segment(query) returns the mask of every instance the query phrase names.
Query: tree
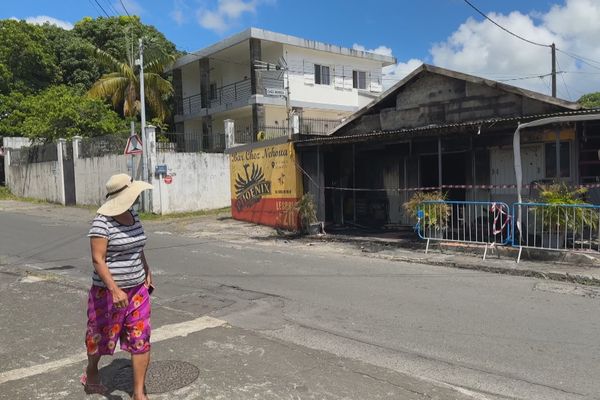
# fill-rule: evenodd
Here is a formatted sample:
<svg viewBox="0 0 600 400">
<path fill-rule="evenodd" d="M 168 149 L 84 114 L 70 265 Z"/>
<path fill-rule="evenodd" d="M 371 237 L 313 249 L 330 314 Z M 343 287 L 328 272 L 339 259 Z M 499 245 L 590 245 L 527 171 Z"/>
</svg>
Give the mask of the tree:
<svg viewBox="0 0 600 400">
<path fill-rule="evenodd" d="M 33 140 L 41 142 L 47 142 L 62 138 L 70 138 L 77 135 L 86 137 L 107 135 L 118 133 L 127 134 L 128 128 L 127 123 L 107 105 L 100 100 L 88 98 L 75 89 L 64 85 L 54 86 L 34 95 L 24 96 L 18 93 L 0 97 L 0 111 L 4 104 L 13 109 L 6 119 L 0 119 L 0 133 L 9 136 L 26 136 Z"/>
<path fill-rule="evenodd" d="M 101 17 L 94 19 L 87 16 L 75 24 L 73 31 L 77 36 L 87 41 L 97 48 L 102 49 L 111 56 L 119 60 L 123 59 L 126 54 L 134 54 L 134 50 L 137 46 L 138 38 L 143 37 L 150 51 L 166 55 L 176 55 L 177 51 L 175 45 L 164 37 L 164 35 L 152 26 L 142 24 L 138 16 L 121 16 L 117 17 L 105 18 Z M 105 73 L 109 71 L 101 71 Z"/>
<path fill-rule="evenodd" d="M 61 77 L 60 71 L 50 45 L 41 27 L 21 21 L 9 20 L 0 20 L 0 90 L 5 94 L 12 90 L 28 93 L 43 89 L 52 84 L 59 82 Z"/>
<path fill-rule="evenodd" d="M 115 110 L 120 109 L 125 117 L 135 117 L 140 111 L 139 88 L 139 79 L 135 69 L 133 57 L 129 56 L 127 62 L 120 61 L 105 51 L 96 48 L 94 55 L 105 64 L 112 67 L 113 72 L 103 75 L 91 88 L 88 92 L 89 97 L 110 100 Z M 161 76 L 166 66 L 174 61 L 174 55 L 164 55 L 160 57 L 152 59 L 144 64 L 144 78 L 145 100 L 156 117 L 164 120 L 169 114 L 166 98 L 174 93 L 172 83 Z"/>
<path fill-rule="evenodd" d="M 600 108 L 600 92 L 596 92 L 592 93 L 589 93 L 582 96 L 578 101 L 581 105 L 587 108 Z"/>
<path fill-rule="evenodd" d="M 50 24 L 44 24 L 41 27 L 44 32 L 61 73 L 61 78 L 60 83 L 72 86 L 77 86 L 83 90 L 87 90 L 102 74 L 101 67 L 93 56 L 92 51 L 94 46 L 86 40 L 76 35 L 73 31 L 69 31 Z"/>
</svg>

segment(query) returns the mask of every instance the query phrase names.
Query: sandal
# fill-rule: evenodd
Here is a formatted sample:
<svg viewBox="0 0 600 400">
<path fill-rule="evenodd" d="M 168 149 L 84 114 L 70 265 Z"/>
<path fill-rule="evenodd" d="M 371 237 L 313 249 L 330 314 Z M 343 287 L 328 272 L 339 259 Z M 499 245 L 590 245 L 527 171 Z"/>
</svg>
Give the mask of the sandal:
<svg viewBox="0 0 600 400">
<path fill-rule="evenodd" d="M 84 388 L 85 393 L 88 394 L 106 394 L 108 391 L 107 387 L 101 383 L 92 384 L 87 382 L 87 374 L 84 372 L 80 379 L 80 381 Z"/>
</svg>

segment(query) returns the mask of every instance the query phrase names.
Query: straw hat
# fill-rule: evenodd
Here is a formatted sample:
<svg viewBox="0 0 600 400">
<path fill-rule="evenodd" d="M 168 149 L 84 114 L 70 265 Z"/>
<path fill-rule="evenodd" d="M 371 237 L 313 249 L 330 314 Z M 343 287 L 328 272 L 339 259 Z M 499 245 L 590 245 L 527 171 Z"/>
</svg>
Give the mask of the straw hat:
<svg viewBox="0 0 600 400">
<path fill-rule="evenodd" d="M 107 200 L 97 211 L 100 214 L 107 216 L 116 216 L 121 214 L 128 210 L 133 204 L 142 191 L 153 188 L 152 185 L 143 181 L 134 181 L 128 174 L 117 174 L 110 177 L 106 184 Z"/>
</svg>

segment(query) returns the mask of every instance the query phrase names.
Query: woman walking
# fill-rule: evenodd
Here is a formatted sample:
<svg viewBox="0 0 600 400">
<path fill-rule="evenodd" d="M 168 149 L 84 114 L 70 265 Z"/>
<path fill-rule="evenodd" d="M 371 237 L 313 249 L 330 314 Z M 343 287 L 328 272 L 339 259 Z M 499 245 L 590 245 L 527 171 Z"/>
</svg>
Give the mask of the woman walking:
<svg viewBox="0 0 600 400">
<path fill-rule="evenodd" d="M 138 216 L 132 206 L 142 191 L 152 189 L 152 185 L 141 181 L 135 181 L 126 174 L 118 174 L 111 177 L 106 184 L 107 200 L 98 210 L 89 233 L 94 271 L 88 300 L 86 342 L 88 358 L 88 365 L 80 380 L 87 394 L 96 393 L 105 394 L 109 391 L 101 382 L 98 370 L 98 366 L 101 356 L 113 354 L 118 340 L 122 350 L 130 352 L 133 369 L 133 400 L 147 400 L 144 390 L 145 378 L 150 358 L 150 304 L 149 293 L 152 289 L 152 278 L 143 249 L 146 242 L 146 237 Z"/>
</svg>

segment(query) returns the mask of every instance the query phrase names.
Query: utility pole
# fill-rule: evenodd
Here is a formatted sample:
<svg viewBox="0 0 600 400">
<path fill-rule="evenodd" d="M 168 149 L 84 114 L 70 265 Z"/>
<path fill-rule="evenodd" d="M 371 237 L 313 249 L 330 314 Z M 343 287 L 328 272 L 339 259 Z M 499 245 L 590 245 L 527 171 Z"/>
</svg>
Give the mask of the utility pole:
<svg viewBox="0 0 600 400">
<path fill-rule="evenodd" d="M 556 48 L 555 43 L 552 43 L 551 47 L 552 61 L 552 97 L 556 98 L 557 94 L 556 83 Z"/>
<path fill-rule="evenodd" d="M 146 131 L 145 97 L 144 78 L 144 69 L 143 52 L 144 54 L 143 38 L 139 38 L 139 57 L 136 61 L 136 63 L 140 68 L 139 85 L 140 83 L 140 102 L 141 124 L 141 131 L 143 146 L 144 149 L 142 155 L 142 179 L 145 181 L 150 183 L 150 177 L 148 171 L 148 159 L 149 154 L 148 139 Z M 148 213 L 150 210 L 148 192 L 143 192 L 143 198 L 144 208 Z"/>
</svg>

